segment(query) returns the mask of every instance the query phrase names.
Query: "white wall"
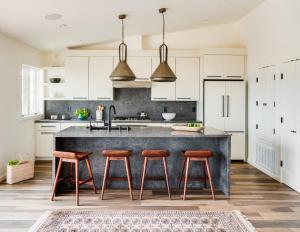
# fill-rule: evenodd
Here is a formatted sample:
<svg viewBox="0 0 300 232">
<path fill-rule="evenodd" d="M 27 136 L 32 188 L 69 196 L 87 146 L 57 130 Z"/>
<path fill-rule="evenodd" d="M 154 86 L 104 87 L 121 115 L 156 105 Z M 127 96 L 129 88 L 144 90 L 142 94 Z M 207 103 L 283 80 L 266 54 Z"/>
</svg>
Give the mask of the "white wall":
<svg viewBox="0 0 300 232">
<path fill-rule="evenodd" d="M 255 101 L 254 96 L 255 92 L 253 86 L 258 68 L 267 65 L 278 65 L 285 61 L 295 57 L 300 58 L 300 31 L 299 27 L 300 17 L 300 0 L 267 0 L 239 21 L 240 33 L 243 45 L 247 47 L 248 55 L 247 73 L 249 86 L 249 94 L 248 98 L 249 106 L 249 156 L 250 161 L 254 162 L 255 155 L 254 134 L 254 128 L 255 124 L 254 119 L 254 113 L 255 111 L 253 102 Z"/>
<path fill-rule="evenodd" d="M 33 120 L 21 120 L 21 98 L 20 94 L 21 82 L 21 65 L 26 64 L 38 67 L 42 67 L 43 58 L 43 54 L 39 51 L 24 44 L 0 34 L 0 110 L 0 169 L 0 179 L 6 173 L 6 164 L 9 159 L 14 159 L 14 153 L 17 152 L 34 154 L 34 125 Z"/>
</svg>

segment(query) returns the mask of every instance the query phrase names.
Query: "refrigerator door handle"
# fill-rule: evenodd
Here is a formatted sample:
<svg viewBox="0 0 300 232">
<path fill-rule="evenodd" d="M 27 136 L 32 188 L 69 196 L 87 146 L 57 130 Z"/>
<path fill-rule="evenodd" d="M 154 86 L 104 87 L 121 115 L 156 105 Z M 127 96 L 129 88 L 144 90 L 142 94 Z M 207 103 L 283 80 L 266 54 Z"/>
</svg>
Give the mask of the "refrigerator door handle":
<svg viewBox="0 0 300 232">
<path fill-rule="evenodd" d="M 227 95 L 227 103 L 226 101 L 227 105 L 227 117 L 229 117 L 229 95 Z"/>
<path fill-rule="evenodd" d="M 226 96 L 222 95 L 222 117 L 225 117 L 225 97 Z"/>
</svg>

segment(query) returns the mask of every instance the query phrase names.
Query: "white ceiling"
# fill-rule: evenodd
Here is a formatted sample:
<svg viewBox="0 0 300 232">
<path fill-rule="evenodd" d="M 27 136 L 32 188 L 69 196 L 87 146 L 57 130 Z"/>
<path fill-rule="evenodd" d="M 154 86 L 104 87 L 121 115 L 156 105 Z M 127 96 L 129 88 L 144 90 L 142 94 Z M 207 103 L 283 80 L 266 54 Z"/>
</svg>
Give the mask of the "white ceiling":
<svg viewBox="0 0 300 232">
<path fill-rule="evenodd" d="M 117 18 L 118 14 L 123 13 L 129 15 L 125 22 L 125 36 L 157 34 L 161 32 L 161 17 L 158 12 L 158 8 L 165 7 L 168 9 L 166 13 L 166 28 L 167 32 L 184 30 L 204 26 L 229 22 L 236 20 L 244 15 L 264 0 L 0 0 L 0 31 L 5 34 L 45 51 L 61 49 L 70 46 L 100 42 L 105 42 L 119 39 L 121 27 L 120 22 Z M 62 14 L 62 18 L 58 20 L 46 20 L 45 15 L 54 13 Z M 66 24 L 67 27 L 60 28 L 61 24 Z"/>
</svg>

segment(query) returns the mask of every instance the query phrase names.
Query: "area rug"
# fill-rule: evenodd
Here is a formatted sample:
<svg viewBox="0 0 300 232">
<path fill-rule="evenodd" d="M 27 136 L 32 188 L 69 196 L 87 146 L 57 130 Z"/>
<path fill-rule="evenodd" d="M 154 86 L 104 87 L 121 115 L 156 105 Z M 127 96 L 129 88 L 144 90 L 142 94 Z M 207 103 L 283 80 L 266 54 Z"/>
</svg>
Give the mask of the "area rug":
<svg viewBox="0 0 300 232">
<path fill-rule="evenodd" d="M 110 231 L 131 232 L 140 231 L 144 232 L 161 231 L 165 232 L 169 231 L 184 232 L 190 232 L 194 231 L 201 232 L 252 232 L 256 231 L 249 221 L 238 211 L 218 212 L 189 211 L 173 210 L 162 210 L 158 211 L 152 210 L 147 211 L 133 210 L 101 210 L 97 211 L 77 210 L 61 210 L 59 211 L 50 211 L 45 213 L 33 226 L 30 230 L 30 232 L 106 232 Z"/>
</svg>

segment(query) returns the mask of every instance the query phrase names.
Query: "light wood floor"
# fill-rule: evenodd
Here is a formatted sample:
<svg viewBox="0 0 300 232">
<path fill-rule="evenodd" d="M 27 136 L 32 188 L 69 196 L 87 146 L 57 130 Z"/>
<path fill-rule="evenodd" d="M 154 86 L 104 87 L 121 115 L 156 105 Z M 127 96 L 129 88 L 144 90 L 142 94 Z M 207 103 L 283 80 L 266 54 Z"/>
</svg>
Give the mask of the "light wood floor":
<svg viewBox="0 0 300 232">
<path fill-rule="evenodd" d="M 300 231 L 300 195 L 284 185 L 270 178 L 248 164 L 238 163 L 232 164 L 232 190 L 230 199 L 225 199 L 222 194 L 217 194 L 217 200 L 212 201 L 209 195 L 199 195 L 200 191 L 192 192 L 188 195 L 188 200 L 182 202 L 179 191 L 173 193 L 173 200 L 169 201 L 165 192 L 155 191 L 145 191 L 145 196 L 143 201 L 135 200 L 129 201 L 128 191 L 124 190 L 115 191 L 109 190 L 105 197 L 104 201 L 99 201 L 99 194 L 95 195 L 92 191 L 82 190 L 80 200 L 81 206 L 78 208 L 103 209 L 111 208 L 120 209 L 181 209 L 218 210 L 239 210 L 249 218 L 258 231 L 270 231 L 275 232 Z M 10 232 L 27 231 L 34 222 L 47 210 L 56 209 L 75 208 L 75 199 L 74 194 L 70 193 L 63 196 L 59 196 L 55 202 L 50 202 L 51 176 L 51 163 L 47 162 L 38 162 L 36 165 L 36 175 L 35 179 L 12 185 L 0 184 L 0 231 Z M 135 199 L 138 199 L 138 191 L 134 191 Z"/>
</svg>

